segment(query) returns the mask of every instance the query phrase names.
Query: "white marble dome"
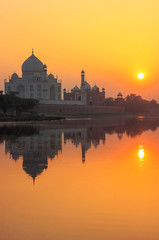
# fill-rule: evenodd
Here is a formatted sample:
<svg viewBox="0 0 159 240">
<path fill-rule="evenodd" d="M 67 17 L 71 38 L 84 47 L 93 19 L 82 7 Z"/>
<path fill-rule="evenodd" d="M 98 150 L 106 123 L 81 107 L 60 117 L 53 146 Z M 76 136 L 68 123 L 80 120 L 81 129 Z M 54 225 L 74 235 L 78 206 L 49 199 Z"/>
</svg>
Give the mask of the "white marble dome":
<svg viewBox="0 0 159 240">
<path fill-rule="evenodd" d="M 22 65 L 22 70 L 23 74 L 25 72 L 40 72 L 44 71 L 43 63 L 33 54 L 25 61 L 24 62 Z"/>
<path fill-rule="evenodd" d="M 36 77 L 40 77 L 41 76 L 39 72 L 34 72 L 33 76 Z"/>
</svg>

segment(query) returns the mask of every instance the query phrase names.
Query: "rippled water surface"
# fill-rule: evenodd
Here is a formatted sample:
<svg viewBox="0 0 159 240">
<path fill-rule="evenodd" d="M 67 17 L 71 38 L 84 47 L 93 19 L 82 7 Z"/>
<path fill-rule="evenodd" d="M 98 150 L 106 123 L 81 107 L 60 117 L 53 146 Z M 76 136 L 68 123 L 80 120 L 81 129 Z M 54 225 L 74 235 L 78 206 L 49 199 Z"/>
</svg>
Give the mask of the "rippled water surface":
<svg viewBox="0 0 159 240">
<path fill-rule="evenodd" d="M 65 121 L 61 123 L 46 123 L 38 125 L 0 125 L 0 239 L 5 240 L 64 240 L 106 240 L 131 240 L 155 240 L 159 239 L 159 119 L 146 119 L 115 120 L 101 120 Z"/>
</svg>

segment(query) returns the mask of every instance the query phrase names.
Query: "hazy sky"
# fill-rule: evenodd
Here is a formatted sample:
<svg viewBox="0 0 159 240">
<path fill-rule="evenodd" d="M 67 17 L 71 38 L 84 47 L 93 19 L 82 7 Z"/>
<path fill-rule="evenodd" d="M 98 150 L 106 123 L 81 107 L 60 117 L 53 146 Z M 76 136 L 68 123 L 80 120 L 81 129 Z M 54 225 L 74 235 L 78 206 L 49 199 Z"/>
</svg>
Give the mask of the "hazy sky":
<svg viewBox="0 0 159 240">
<path fill-rule="evenodd" d="M 150 99 L 154 98 L 159 101 L 159 45 L 159 0 L 72 0 L 47 0 L 43 1 L 39 0 L 7 0 L 1 1 L 0 18 L 1 28 L 0 47 L 0 88 L 3 88 L 3 80 L 16 71 L 21 76 L 21 66 L 25 59 L 29 57 L 33 47 L 36 56 L 44 63 L 48 66 L 48 73 L 52 73 L 59 76 L 63 81 L 63 87 L 69 88 L 80 84 L 80 72 L 83 68 L 86 73 L 86 78 L 91 85 L 97 84 L 100 88 L 105 87 L 107 96 L 115 96 L 120 91 L 124 96 L 132 92 L 139 94 L 146 98 Z M 141 81 L 137 80 L 137 74 L 142 71 L 145 75 L 145 79 Z"/>
</svg>

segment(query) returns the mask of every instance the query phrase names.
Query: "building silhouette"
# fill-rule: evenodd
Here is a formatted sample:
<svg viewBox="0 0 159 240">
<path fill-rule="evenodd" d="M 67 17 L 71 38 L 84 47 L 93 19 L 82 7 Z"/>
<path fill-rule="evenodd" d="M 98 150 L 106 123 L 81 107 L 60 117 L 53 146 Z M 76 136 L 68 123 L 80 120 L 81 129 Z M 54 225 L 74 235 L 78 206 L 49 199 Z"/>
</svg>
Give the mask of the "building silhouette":
<svg viewBox="0 0 159 240">
<path fill-rule="evenodd" d="M 32 50 L 32 55 L 27 59 L 26 59 L 22 65 L 22 77 L 19 77 L 17 73 L 13 73 L 11 77 L 10 79 L 9 77 L 9 82 L 5 82 L 5 93 L 16 92 L 18 97 L 26 98 L 30 98 L 37 99 L 40 101 L 45 100 L 47 101 L 52 100 L 52 102 L 57 102 L 55 101 L 61 100 L 61 80 L 60 82 L 56 76 L 55 78 L 53 74 L 47 74 L 47 66 L 44 64 L 35 56 L 33 51 Z"/>
<path fill-rule="evenodd" d="M 79 101 L 80 101 L 85 105 L 100 105 L 104 103 L 105 99 L 105 90 L 103 87 L 101 92 L 99 91 L 99 87 L 95 85 L 91 88 L 90 84 L 85 80 L 85 73 L 83 69 L 81 72 L 81 85 L 79 89 L 77 85 L 75 87 L 71 89 L 71 92 L 66 92 L 66 89 L 62 90 L 64 91 L 64 100 Z"/>
<path fill-rule="evenodd" d="M 39 100 L 40 104 L 65 105 L 100 105 L 104 103 L 105 99 L 105 91 L 104 87 L 100 93 L 99 87 L 95 85 L 91 88 L 90 84 L 85 80 L 85 73 L 82 69 L 81 76 L 81 85 L 79 89 L 76 85 L 70 92 L 66 92 L 66 89 L 63 90 L 64 99 L 62 100 L 61 92 L 62 88 L 62 81 L 60 80 L 52 74 L 48 75 L 47 70 L 47 66 L 40 60 L 34 55 L 34 51 L 32 51 L 32 55 L 24 61 L 21 68 L 22 70 L 22 76 L 20 77 L 17 73 L 13 73 L 9 79 L 8 83 L 5 79 L 5 86 L 4 86 L 6 95 L 13 92 L 18 96 L 22 98 L 30 98 Z"/>
</svg>

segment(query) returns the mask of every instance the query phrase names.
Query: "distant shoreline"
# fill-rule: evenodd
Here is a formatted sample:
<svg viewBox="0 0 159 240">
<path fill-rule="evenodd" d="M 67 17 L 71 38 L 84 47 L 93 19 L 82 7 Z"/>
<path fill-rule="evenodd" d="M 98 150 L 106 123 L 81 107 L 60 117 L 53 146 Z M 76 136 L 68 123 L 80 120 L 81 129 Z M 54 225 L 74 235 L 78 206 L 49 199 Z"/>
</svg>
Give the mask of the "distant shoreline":
<svg viewBox="0 0 159 240">
<path fill-rule="evenodd" d="M 102 115 L 87 116 L 81 115 L 83 116 L 76 116 L 58 117 L 53 120 L 48 120 L 44 119 L 38 120 L 29 120 L 25 119 L 21 120 L 18 120 L 18 117 L 15 121 L 15 117 L 7 117 L 3 119 L 0 119 L 0 126 L 7 125 L 35 125 L 33 126 L 40 125 L 45 127 L 49 126 L 54 128 L 58 127 L 59 128 L 66 127 L 70 127 L 70 128 L 74 127 L 87 126 L 91 126 L 99 124 L 99 126 L 106 125 L 116 125 L 130 119 L 131 120 L 135 119 L 142 120 L 158 120 L 159 118 L 159 114 L 139 114 L 125 113 L 122 113 L 118 114 L 107 114 L 100 116 Z"/>
</svg>

